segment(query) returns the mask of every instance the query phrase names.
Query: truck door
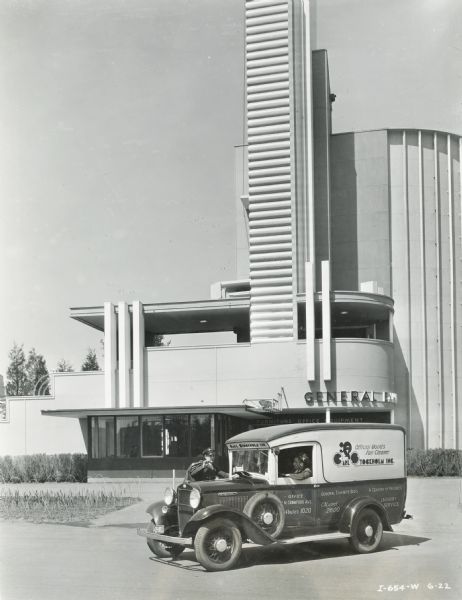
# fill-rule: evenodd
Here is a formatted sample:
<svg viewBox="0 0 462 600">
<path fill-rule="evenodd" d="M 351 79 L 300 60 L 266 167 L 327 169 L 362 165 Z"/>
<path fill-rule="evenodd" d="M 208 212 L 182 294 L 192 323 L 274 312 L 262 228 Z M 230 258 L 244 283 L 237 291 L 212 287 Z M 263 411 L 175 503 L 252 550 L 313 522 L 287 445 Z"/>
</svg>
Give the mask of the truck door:
<svg viewBox="0 0 462 600">
<path fill-rule="evenodd" d="M 293 531 L 293 535 L 303 535 L 305 531 L 310 531 L 315 527 L 316 521 L 314 497 L 314 484 L 317 474 L 316 444 L 299 444 L 280 448 L 278 458 L 277 493 L 285 507 L 285 528 Z M 306 461 L 310 472 L 308 477 L 302 477 L 308 473 L 303 470 L 297 473 L 293 462 L 300 456 L 308 457 Z"/>
</svg>

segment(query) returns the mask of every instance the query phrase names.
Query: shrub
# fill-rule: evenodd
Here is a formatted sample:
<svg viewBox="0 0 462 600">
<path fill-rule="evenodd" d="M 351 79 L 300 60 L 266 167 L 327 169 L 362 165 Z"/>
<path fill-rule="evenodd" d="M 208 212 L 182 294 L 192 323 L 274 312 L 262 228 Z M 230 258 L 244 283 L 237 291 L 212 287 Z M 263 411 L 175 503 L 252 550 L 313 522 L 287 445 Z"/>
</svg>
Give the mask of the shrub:
<svg viewBox="0 0 462 600">
<path fill-rule="evenodd" d="M 462 476 L 462 450 L 446 449 L 430 449 L 426 450 L 410 449 L 407 453 L 407 465 L 408 475 L 413 476 L 435 477 Z"/>
<path fill-rule="evenodd" d="M 4 458 L 0 457 L 0 480 L 3 482 L 7 482 L 16 483 L 21 482 L 21 479 L 18 467 L 18 462 L 14 460 L 11 456 L 5 456 Z"/>
<path fill-rule="evenodd" d="M 73 476 L 77 482 L 87 482 L 87 454 L 71 454 L 71 470 Z"/>
<path fill-rule="evenodd" d="M 11 456 L 0 457 L 0 482 L 6 483 L 45 482 L 87 482 L 87 454 L 61 454 L 55 455 L 39 454 L 31 455 L 11 457 Z"/>
</svg>

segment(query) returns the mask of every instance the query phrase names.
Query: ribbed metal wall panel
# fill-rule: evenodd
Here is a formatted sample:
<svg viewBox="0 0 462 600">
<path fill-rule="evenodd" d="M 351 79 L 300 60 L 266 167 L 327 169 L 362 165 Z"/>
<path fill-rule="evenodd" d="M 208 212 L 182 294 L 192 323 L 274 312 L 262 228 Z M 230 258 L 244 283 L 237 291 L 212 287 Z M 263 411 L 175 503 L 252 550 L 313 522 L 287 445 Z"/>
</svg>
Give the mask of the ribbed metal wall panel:
<svg viewBox="0 0 462 600">
<path fill-rule="evenodd" d="M 410 447 L 424 447 L 461 448 L 459 433 L 462 424 L 462 417 L 459 400 L 462 378 L 462 361 L 459 338 L 462 325 L 462 220 L 460 185 L 461 178 L 459 137 L 437 132 L 409 130 L 389 132 L 391 240 L 393 270 L 391 291 L 395 302 L 395 379 L 398 396 L 407 407 L 408 443 Z"/>
<path fill-rule="evenodd" d="M 287 0 L 247 0 L 246 5 L 246 85 L 249 173 L 249 233 L 251 300 L 250 325 L 252 342 L 287 339 L 294 339 L 294 310 L 293 265 L 292 261 L 293 245 L 291 122 L 290 64 L 289 21 L 289 4 Z"/>
</svg>

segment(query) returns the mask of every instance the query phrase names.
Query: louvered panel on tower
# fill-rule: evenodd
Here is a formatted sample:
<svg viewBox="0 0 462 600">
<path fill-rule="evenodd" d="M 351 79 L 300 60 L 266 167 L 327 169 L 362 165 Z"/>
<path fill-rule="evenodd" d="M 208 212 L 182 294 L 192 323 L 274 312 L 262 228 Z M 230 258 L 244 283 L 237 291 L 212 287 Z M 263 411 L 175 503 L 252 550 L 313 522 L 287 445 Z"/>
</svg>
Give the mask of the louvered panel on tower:
<svg viewBox="0 0 462 600">
<path fill-rule="evenodd" d="M 291 128 L 291 115 L 289 37 L 289 5 L 287 0 L 246 0 L 246 76 L 249 190 L 249 235 L 251 302 L 250 325 L 252 342 L 290 339 L 294 338 L 293 242 Z"/>
</svg>

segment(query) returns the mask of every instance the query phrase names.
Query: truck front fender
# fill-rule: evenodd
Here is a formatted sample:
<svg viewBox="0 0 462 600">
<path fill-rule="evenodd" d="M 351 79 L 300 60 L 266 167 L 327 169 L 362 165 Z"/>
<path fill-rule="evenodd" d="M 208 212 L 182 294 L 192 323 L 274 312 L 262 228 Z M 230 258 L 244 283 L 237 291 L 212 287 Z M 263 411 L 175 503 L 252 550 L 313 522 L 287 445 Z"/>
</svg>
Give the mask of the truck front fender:
<svg viewBox="0 0 462 600">
<path fill-rule="evenodd" d="M 349 533 L 356 515 L 364 508 L 368 507 L 375 509 L 382 521 L 383 527 L 385 531 L 393 531 L 388 519 L 386 511 L 382 504 L 372 497 L 360 497 L 349 502 L 343 511 L 339 524 L 339 531 L 343 533 Z"/>
<path fill-rule="evenodd" d="M 246 538 L 257 544 L 268 545 L 277 542 L 274 538 L 269 535 L 250 519 L 248 516 L 236 509 L 218 504 L 208 506 L 196 512 L 187 523 L 182 533 L 183 537 L 193 536 L 202 525 L 213 517 L 218 517 L 231 520 L 244 531 Z"/>
<path fill-rule="evenodd" d="M 177 524 L 177 505 L 175 504 L 166 507 L 165 502 L 159 501 L 154 503 L 153 503 L 147 507 L 146 512 L 150 515 L 153 522 L 157 525 L 168 525 Z"/>
</svg>

